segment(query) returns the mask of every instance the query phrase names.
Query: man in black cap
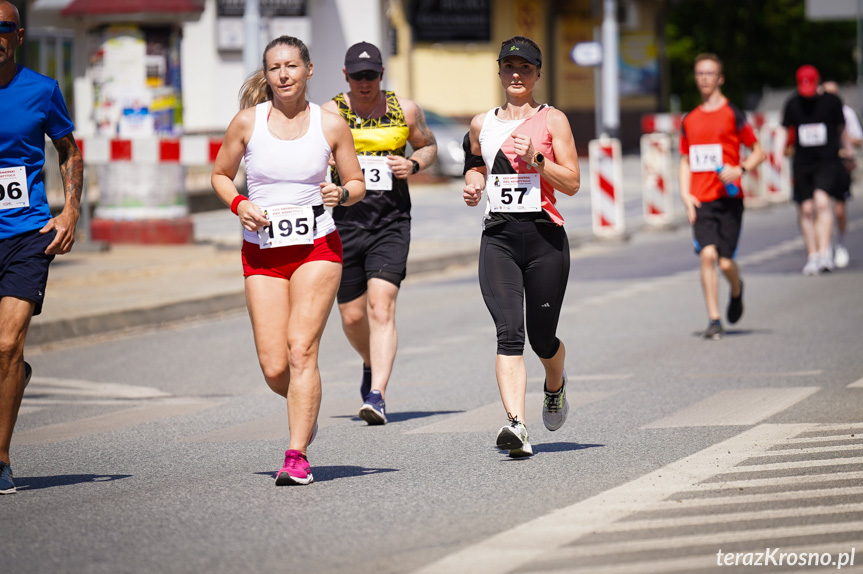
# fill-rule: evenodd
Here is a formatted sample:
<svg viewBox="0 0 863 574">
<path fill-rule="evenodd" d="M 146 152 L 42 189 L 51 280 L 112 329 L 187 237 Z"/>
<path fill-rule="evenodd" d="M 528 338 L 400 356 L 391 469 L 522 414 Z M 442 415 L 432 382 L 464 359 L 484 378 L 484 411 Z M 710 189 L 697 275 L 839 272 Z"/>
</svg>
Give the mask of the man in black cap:
<svg viewBox="0 0 863 574">
<path fill-rule="evenodd" d="M 380 50 L 371 43 L 361 42 L 347 49 L 343 71 L 350 89 L 322 105 L 324 109 L 341 114 L 351 129 L 357 153 L 364 172 L 367 192 L 363 200 L 349 207 L 339 206 L 332 211 L 343 243 L 344 261 L 341 283 L 337 297 L 344 331 L 350 343 L 364 360 L 361 396 L 365 400 L 358 415 L 370 425 L 387 423 L 384 399 L 397 348 L 395 308 L 399 287 L 405 276 L 410 237 L 410 200 L 407 177 L 433 164 L 437 153 L 437 144 L 420 107 L 411 100 L 397 97 L 394 92 L 380 89 L 384 68 Z M 414 150 L 410 157 L 404 157 L 408 141 Z M 338 174 L 334 169 L 333 180 L 338 183 Z"/>
</svg>

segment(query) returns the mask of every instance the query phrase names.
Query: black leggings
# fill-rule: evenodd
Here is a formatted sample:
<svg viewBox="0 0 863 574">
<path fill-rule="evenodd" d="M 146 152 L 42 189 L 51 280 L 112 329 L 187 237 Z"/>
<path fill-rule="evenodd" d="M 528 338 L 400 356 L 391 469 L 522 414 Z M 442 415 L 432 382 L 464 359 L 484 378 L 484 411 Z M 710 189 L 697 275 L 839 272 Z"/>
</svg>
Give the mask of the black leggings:
<svg viewBox="0 0 863 574">
<path fill-rule="evenodd" d="M 505 222 L 485 230 L 482 235 L 479 263 L 479 281 L 485 303 L 495 323 L 497 331 L 497 355 L 519 356 L 523 354 L 525 339 L 525 315 L 530 346 L 541 359 L 551 359 L 561 346 L 556 333 L 570 268 L 570 256 L 568 238 L 562 226 L 530 222 Z"/>
</svg>

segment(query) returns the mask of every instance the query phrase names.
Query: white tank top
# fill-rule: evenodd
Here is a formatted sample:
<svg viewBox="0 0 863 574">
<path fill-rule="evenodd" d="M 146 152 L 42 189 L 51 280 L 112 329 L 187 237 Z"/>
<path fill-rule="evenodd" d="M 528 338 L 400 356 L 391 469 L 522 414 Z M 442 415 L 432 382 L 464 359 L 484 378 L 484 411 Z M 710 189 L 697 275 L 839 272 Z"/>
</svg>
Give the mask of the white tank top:
<svg viewBox="0 0 863 574">
<path fill-rule="evenodd" d="M 261 208 L 279 205 L 321 205 L 320 183 L 326 181 L 329 160 L 331 149 L 323 133 L 320 106 L 309 102 L 310 113 L 308 130 L 301 138 L 288 141 L 278 139 L 269 132 L 266 119 L 272 104 L 268 101 L 257 104 L 253 133 L 246 147 L 245 160 L 247 186 L 250 200 Z M 336 227 L 330 212 L 325 210 L 316 220 L 315 239 L 335 231 Z M 257 233 L 244 230 L 244 240 L 258 244 Z"/>
</svg>

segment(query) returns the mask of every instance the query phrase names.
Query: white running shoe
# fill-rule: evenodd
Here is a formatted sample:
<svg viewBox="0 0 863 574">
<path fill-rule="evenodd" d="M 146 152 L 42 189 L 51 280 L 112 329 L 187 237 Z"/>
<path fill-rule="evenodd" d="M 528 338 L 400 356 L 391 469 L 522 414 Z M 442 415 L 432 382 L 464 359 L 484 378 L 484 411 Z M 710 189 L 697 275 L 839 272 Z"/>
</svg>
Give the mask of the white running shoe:
<svg viewBox="0 0 863 574">
<path fill-rule="evenodd" d="M 816 276 L 820 274 L 820 258 L 816 255 L 810 255 L 805 265 L 802 270 L 803 276 Z"/>
<path fill-rule="evenodd" d="M 844 268 L 848 266 L 850 258 L 848 250 L 844 245 L 840 244 L 835 247 L 834 253 L 834 263 L 836 268 Z"/>
<path fill-rule="evenodd" d="M 513 458 L 527 457 L 533 455 L 532 447 L 529 441 L 528 432 L 525 425 L 516 418 L 508 414 L 510 422 L 509 424 L 501 428 L 497 436 L 496 443 L 497 448 L 504 450 L 509 450 L 509 456 Z"/>
</svg>

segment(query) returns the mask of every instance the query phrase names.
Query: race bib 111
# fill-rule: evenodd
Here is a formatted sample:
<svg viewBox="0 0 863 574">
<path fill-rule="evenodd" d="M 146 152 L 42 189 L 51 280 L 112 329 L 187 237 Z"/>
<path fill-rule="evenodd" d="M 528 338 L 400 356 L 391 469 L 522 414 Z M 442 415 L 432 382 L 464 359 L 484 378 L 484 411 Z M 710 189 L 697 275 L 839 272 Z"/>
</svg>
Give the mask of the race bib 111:
<svg viewBox="0 0 863 574">
<path fill-rule="evenodd" d="M 27 183 L 26 170 L 25 166 L 18 166 L 9 168 L 0 168 L 0 210 L 7 209 L 24 208 L 30 205 Z"/>
</svg>

